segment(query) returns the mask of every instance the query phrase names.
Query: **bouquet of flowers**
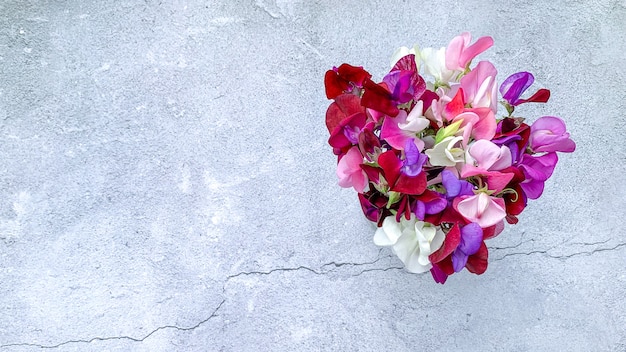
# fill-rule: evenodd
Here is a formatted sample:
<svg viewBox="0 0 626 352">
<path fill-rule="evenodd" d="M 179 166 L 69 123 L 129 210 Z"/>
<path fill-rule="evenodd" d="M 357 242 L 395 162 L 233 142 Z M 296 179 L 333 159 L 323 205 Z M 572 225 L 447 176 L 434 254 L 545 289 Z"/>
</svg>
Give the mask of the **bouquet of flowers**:
<svg viewBox="0 0 626 352">
<path fill-rule="evenodd" d="M 504 229 L 504 221 L 514 225 L 530 199 L 541 197 L 546 180 L 551 176 L 558 160 L 556 152 L 573 152 L 576 148 L 560 117 L 542 116 L 529 126 L 516 114 L 518 105 L 531 102 L 546 103 L 551 95 L 548 89 L 541 89 L 527 98 L 521 98 L 535 80 L 530 72 L 513 73 L 497 89 L 495 65 L 488 61 L 480 61 L 474 67 L 471 60 L 494 44 L 492 37 L 481 37 L 472 44 L 470 33 L 462 33 L 441 49 L 400 47 L 393 56 L 391 70 L 378 84 L 366 70 L 345 63 L 326 72 L 324 80 L 327 98 L 333 100 L 326 112 L 326 124 L 330 134 L 329 143 L 338 159 L 337 172 L 340 187 L 352 187 L 357 191 L 364 215 L 378 226 L 374 236 L 374 244 L 381 246 L 389 246 L 410 272 L 419 273 L 430 271 L 436 283 L 445 283 L 447 277 L 466 268 L 472 273 L 481 274 L 487 269 L 488 249 L 484 241 L 498 235 Z M 498 104 L 506 113 L 498 117 Z"/>
</svg>

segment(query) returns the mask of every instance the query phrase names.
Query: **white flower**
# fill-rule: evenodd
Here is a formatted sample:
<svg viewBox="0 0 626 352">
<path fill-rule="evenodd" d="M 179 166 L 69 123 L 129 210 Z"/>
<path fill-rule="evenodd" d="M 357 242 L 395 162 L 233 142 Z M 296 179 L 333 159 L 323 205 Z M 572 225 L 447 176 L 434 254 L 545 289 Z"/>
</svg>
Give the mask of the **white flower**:
<svg viewBox="0 0 626 352">
<path fill-rule="evenodd" d="M 451 70 L 447 69 L 445 56 L 446 48 L 442 47 L 438 50 L 431 48 L 426 48 L 420 49 L 417 45 L 412 48 L 402 47 L 398 48 L 393 54 L 390 62 L 392 67 L 403 57 L 411 54 L 415 55 L 416 65 L 421 73 L 432 76 L 439 83 L 446 84 L 450 82 L 458 71 Z"/>
<path fill-rule="evenodd" d="M 447 69 L 445 57 L 446 49 L 447 48 L 443 47 L 437 50 L 430 48 L 425 48 L 421 50 L 415 50 L 418 54 L 416 58 L 418 67 L 423 64 L 423 72 L 430 75 L 435 78 L 436 81 L 440 83 L 447 83 L 451 81 L 456 71 Z"/>
<path fill-rule="evenodd" d="M 387 216 L 383 222 L 382 227 L 378 228 L 374 236 L 374 243 L 379 246 L 391 246 L 393 251 L 404 264 L 408 271 L 415 273 L 422 273 L 428 271 L 432 266 L 428 258 L 430 254 L 438 250 L 444 242 L 445 235 L 441 229 L 427 222 L 417 221 L 416 215 L 411 215 L 411 220 L 406 220 L 404 216 L 398 223 L 393 216 Z"/>
<path fill-rule="evenodd" d="M 429 157 L 429 161 L 432 166 L 455 166 L 459 162 L 463 162 L 465 157 L 463 149 L 455 146 L 463 140 L 463 136 L 456 137 L 450 136 L 445 138 L 431 149 L 426 150 L 424 153 Z"/>
</svg>

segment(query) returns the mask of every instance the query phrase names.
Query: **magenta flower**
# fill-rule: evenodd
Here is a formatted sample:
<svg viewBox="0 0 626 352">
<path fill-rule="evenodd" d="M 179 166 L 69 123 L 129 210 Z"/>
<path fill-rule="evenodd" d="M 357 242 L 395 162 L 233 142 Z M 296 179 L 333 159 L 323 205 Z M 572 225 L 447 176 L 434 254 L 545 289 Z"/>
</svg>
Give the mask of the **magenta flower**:
<svg viewBox="0 0 626 352">
<path fill-rule="evenodd" d="M 523 154 L 519 167 L 523 172 L 525 177 L 524 181 L 520 183 L 521 188 L 529 199 L 536 199 L 540 197 L 543 191 L 545 182 L 552 174 L 558 160 L 556 152 L 552 152 L 539 156 L 535 156 L 527 154 Z"/>
<path fill-rule="evenodd" d="M 391 92 L 391 99 L 395 102 L 399 104 L 403 104 L 408 102 L 412 99 L 414 95 L 415 89 L 412 84 L 413 71 L 400 70 L 398 71 L 393 71 L 389 73 L 383 78 L 383 82 L 385 82 L 389 88 Z"/>
<path fill-rule="evenodd" d="M 530 142 L 531 149 L 535 152 L 573 152 L 576 147 L 575 142 L 570 139 L 570 136 L 566 129 L 565 123 L 560 118 L 551 116 L 545 116 L 540 118 L 531 125 Z"/>
<path fill-rule="evenodd" d="M 417 99 L 421 97 L 426 90 L 426 83 L 422 77 L 418 73 L 418 69 L 416 63 L 416 59 L 414 54 L 410 54 L 404 56 L 398 60 L 392 68 L 391 72 L 396 71 L 408 71 L 412 73 L 410 80 L 410 89 L 413 94 L 412 99 Z"/>
<path fill-rule="evenodd" d="M 500 89 L 503 99 L 507 101 L 509 105 L 514 106 L 528 102 L 539 102 L 543 103 L 547 102 L 550 96 L 550 91 L 546 89 L 540 89 L 528 99 L 520 99 L 521 95 L 534 83 L 534 76 L 528 72 L 519 72 L 510 76 L 501 84 Z"/>
<path fill-rule="evenodd" d="M 384 119 L 381 130 L 380 138 L 385 140 L 391 146 L 396 149 L 400 150 L 404 149 L 405 144 L 410 141 L 416 145 L 419 150 L 424 149 L 424 143 L 421 139 L 417 138 L 417 133 L 429 126 L 430 122 L 422 116 L 422 110 L 423 102 L 419 101 L 408 115 L 404 110 L 400 111 L 395 118 Z"/>
</svg>

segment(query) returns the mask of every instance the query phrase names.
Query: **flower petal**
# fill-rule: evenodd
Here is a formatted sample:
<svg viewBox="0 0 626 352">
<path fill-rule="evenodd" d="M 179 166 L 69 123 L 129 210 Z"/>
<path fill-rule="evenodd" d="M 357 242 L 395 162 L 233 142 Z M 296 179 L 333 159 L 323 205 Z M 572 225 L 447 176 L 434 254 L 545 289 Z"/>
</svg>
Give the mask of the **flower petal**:
<svg viewBox="0 0 626 352">
<path fill-rule="evenodd" d="M 482 242 L 478 252 L 473 255 L 469 256 L 466 266 L 467 270 L 471 272 L 478 275 L 482 274 L 486 271 L 488 264 L 488 249 L 484 242 Z"/>
<path fill-rule="evenodd" d="M 481 227 L 476 223 L 471 223 L 466 225 L 461 228 L 461 241 L 458 249 L 464 253 L 468 255 L 472 255 L 478 251 L 483 240 L 483 231 Z"/>
<path fill-rule="evenodd" d="M 461 233 L 459 227 L 455 224 L 449 231 L 445 236 L 445 239 L 442 246 L 436 252 L 432 253 L 429 257 L 431 263 L 437 263 L 441 261 L 450 255 L 458 246 L 460 242 L 461 238 Z"/>
<path fill-rule="evenodd" d="M 464 268 L 466 264 L 468 259 L 468 255 L 464 253 L 460 250 L 457 248 L 452 254 L 452 261 L 453 267 L 455 272 L 459 272 Z"/>
<path fill-rule="evenodd" d="M 384 221 L 382 226 L 377 229 L 374 236 L 374 243 L 379 246 L 391 246 L 395 244 L 402 235 L 402 230 L 399 222 L 397 222 L 391 217 L 386 217 Z"/>
</svg>

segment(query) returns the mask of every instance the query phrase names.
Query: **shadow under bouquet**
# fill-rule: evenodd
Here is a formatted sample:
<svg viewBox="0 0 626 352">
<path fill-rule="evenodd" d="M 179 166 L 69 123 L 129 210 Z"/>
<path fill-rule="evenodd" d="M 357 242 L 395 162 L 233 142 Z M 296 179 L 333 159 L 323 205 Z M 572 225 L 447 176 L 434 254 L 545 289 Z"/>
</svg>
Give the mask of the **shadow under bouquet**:
<svg viewBox="0 0 626 352">
<path fill-rule="evenodd" d="M 482 37 L 472 43 L 470 33 L 462 33 L 443 48 L 399 48 L 392 57 L 392 70 L 377 84 L 366 70 L 345 63 L 326 72 L 324 80 L 327 98 L 333 100 L 326 112 L 326 124 L 330 134 L 329 143 L 338 159 L 337 172 L 340 187 L 353 187 L 357 192 L 365 217 L 378 225 L 373 238 L 376 245 L 391 247 L 409 272 L 420 273 L 430 271 L 436 283 L 445 283 L 448 276 L 465 269 L 476 274 L 484 274 L 488 264 L 488 249 L 484 241 L 502 233 L 505 221 L 514 225 L 530 199 L 541 197 L 546 180 L 552 175 L 558 160 L 557 152 L 574 152 L 575 144 L 570 138 L 562 118 L 551 116 L 539 117 L 530 126 L 515 114 L 517 106 L 526 103 L 546 103 L 551 95 L 548 89 L 540 89 L 526 98 L 521 98 L 535 80 L 530 72 L 513 73 L 497 87 L 495 66 L 489 61 L 481 61 L 472 66 L 472 60 L 493 45 L 492 37 Z M 506 113 L 498 117 L 498 106 Z"/>
</svg>

